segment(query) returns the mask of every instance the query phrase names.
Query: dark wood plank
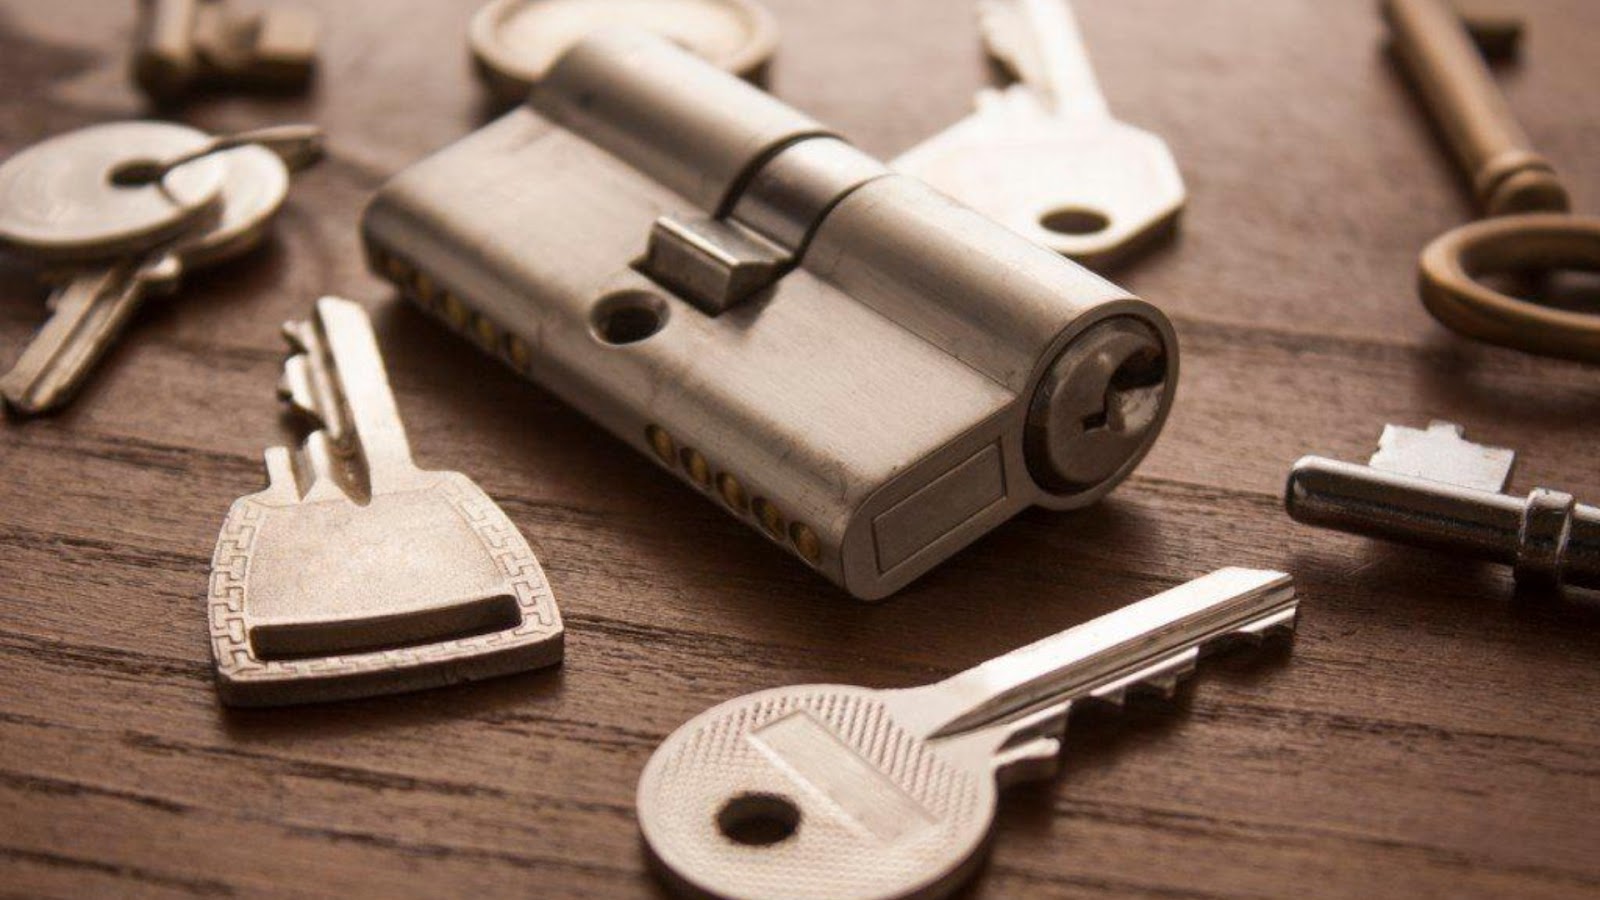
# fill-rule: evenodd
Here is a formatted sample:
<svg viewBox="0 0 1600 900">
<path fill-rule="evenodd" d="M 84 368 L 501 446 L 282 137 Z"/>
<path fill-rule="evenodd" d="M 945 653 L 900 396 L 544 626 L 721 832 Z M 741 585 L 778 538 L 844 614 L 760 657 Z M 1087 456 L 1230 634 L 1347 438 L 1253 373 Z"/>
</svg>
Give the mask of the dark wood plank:
<svg viewBox="0 0 1600 900">
<path fill-rule="evenodd" d="M 558 403 L 401 306 L 362 267 L 354 225 L 382 177 L 473 128 L 488 116 L 459 38 L 476 1 L 324 0 L 324 74 L 311 98 L 199 100 L 182 116 L 214 130 L 308 117 L 330 129 L 332 158 L 301 177 L 269 248 L 152 306 L 75 407 L 57 418 L 0 428 L 0 894 L 31 897 L 334 894 L 365 896 L 658 896 L 637 840 L 631 800 L 638 771 L 659 739 L 710 703 L 790 681 L 917 684 L 1227 563 L 1288 568 L 1307 599 L 1295 649 L 1219 658 L 1175 700 L 1075 720 L 1059 779 L 1008 793 L 993 860 L 969 893 L 977 897 L 1592 896 L 1599 894 L 1600 602 L 1557 607 L 1514 600 L 1506 571 L 1294 526 L 1280 512 L 1281 479 L 1302 452 L 1364 458 L 1384 422 L 1454 418 L 1479 438 L 1522 450 L 1518 489 L 1542 483 L 1599 498 L 1600 380 L 1593 369 L 1460 342 L 1425 315 L 1411 290 L 1416 249 L 1469 214 L 1464 191 L 1381 50 L 1381 25 L 1365 0 L 1081 0 L 1077 9 L 1114 108 L 1172 142 L 1193 193 L 1181 240 L 1113 275 L 1175 316 L 1185 350 L 1179 407 L 1150 461 L 1101 508 L 1073 514 L 1026 513 L 886 604 L 857 605 Z M 282 355 L 277 326 L 329 292 L 370 305 L 420 462 L 467 471 L 507 509 L 545 563 L 569 627 L 562 669 L 420 694 L 307 709 L 227 713 L 215 703 L 202 608 L 211 546 L 228 502 L 262 484 L 261 449 L 286 439 L 273 389 Z M 783 1 L 775 92 L 888 157 L 965 113 L 985 73 L 968 0 Z M 95 0 L 0 4 L 0 154 L 71 127 L 143 112 L 123 70 L 131 18 Z M 1530 1 L 1526 61 L 1502 73 L 1513 103 L 1584 206 L 1600 204 L 1600 106 L 1591 95 L 1600 6 L 1581 0 Z M 0 264 L 0 360 L 13 358 L 42 316 L 41 294 L 18 267 Z"/>
</svg>

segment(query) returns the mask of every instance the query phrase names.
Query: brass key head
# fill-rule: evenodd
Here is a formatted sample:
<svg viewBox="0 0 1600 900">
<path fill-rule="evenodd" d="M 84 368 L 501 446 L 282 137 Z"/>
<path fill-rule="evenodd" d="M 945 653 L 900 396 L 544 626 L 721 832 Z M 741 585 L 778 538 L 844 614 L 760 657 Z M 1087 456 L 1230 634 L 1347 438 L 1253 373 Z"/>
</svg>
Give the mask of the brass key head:
<svg viewBox="0 0 1600 900">
<path fill-rule="evenodd" d="M 719 705 L 682 726 L 652 755 L 640 781 L 637 800 L 640 827 L 654 859 L 679 888 L 719 897 L 853 898 L 936 897 L 952 891 L 976 864 L 993 820 L 997 797 L 992 735 L 988 733 L 929 741 L 897 722 L 888 693 L 840 685 L 815 685 L 763 691 Z"/>
</svg>

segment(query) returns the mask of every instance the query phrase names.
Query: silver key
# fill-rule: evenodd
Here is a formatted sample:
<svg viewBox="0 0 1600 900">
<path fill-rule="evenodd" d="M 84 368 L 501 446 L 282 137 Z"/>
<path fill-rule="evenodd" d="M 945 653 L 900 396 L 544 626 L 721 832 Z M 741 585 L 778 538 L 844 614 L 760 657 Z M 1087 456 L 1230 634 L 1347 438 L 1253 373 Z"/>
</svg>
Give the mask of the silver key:
<svg viewBox="0 0 1600 900">
<path fill-rule="evenodd" d="M 287 194 L 289 173 L 282 157 L 260 145 L 246 145 L 189 161 L 160 178 L 163 183 L 195 165 L 217 165 L 223 177 L 220 204 L 207 218 L 167 242 L 124 257 L 112 254 L 131 248 L 124 243 L 105 242 L 106 258 L 82 265 L 51 295 L 50 317 L 9 372 L 0 378 L 0 394 L 12 410 L 29 416 L 62 408 L 76 393 L 148 295 L 174 290 L 183 272 L 221 262 L 247 252 L 259 244 Z M 226 145 L 226 139 L 212 139 L 200 133 L 200 142 L 175 153 L 152 156 L 142 151 L 120 153 L 121 164 L 106 163 L 110 172 Z M 111 198 L 143 188 L 115 186 L 108 188 Z M 86 256 L 94 245 L 84 243 L 78 251 Z M 298 162 L 310 159 L 306 154 L 295 154 Z"/>
<path fill-rule="evenodd" d="M 1524 497 L 1505 493 L 1517 455 L 1513 450 L 1476 444 L 1465 439 L 1460 425 L 1436 420 L 1423 430 L 1387 424 L 1376 452 L 1365 466 L 1312 455 L 1299 459 L 1290 470 L 1284 501 L 1291 518 L 1309 524 L 1439 549 L 1465 556 L 1511 565 L 1519 585 L 1552 592 L 1564 585 L 1600 590 L 1600 506 L 1581 503 L 1566 491 L 1537 487 Z"/>
<path fill-rule="evenodd" d="M 980 0 L 980 18 L 988 51 L 1022 80 L 1002 90 L 985 89 L 978 94 L 976 112 L 900 156 L 892 164 L 1047 247 L 1089 265 L 1110 265 L 1173 229 L 1186 202 L 1186 189 L 1169 148 L 1158 136 L 1116 120 L 1109 113 L 1066 0 Z"/>
<path fill-rule="evenodd" d="M 236 500 L 221 531 L 213 561 L 208 604 L 219 691 L 225 704 L 254 706 L 309 702 L 424 688 L 555 664 L 562 658 L 562 622 L 538 561 L 512 522 L 475 483 L 459 472 L 424 471 L 415 466 L 366 313 L 352 301 L 326 297 L 317 302 L 314 319 L 284 326 L 295 354 L 285 363 L 281 394 L 314 427 L 297 453 L 280 446 L 266 451 L 268 489 Z"/>
<path fill-rule="evenodd" d="M 879 691 L 839 685 L 788 687 L 752 694 L 717 706 L 676 730 L 650 758 L 636 796 L 641 827 L 650 850 L 680 886 L 723 898 L 887 898 L 944 896 L 975 869 L 992 826 L 998 785 L 1053 774 L 1064 721 L 1075 703 L 1091 699 L 1119 702 L 1130 691 L 1143 688 L 1169 692 L 1202 654 L 1228 638 L 1292 629 L 1297 611 L 1292 580 L 1283 573 L 1232 568 L 1216 572 L 925 687 Z"/>
<path fill-rule="evenodd" d="M 307 11 L 279 5 L 255 12 L 241 12 L 231 0 L 140 0 L 132 69 L 135 83 L 154 100 L 168 103 L 197 88 L 223 89 L 240 88 L 282 92 L 304 89 L 315 72 L 318 20 Z"/>
</svg>

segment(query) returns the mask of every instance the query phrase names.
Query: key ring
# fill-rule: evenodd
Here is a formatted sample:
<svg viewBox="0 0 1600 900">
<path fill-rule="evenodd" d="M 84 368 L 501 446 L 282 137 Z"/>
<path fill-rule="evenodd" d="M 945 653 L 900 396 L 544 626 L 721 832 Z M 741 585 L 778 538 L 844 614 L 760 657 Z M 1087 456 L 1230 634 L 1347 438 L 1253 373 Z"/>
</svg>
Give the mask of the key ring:
<svg viewBox="0 0 1600 900">
<path fill-rule="evenodd" d="M 1600 314 L 1563 310 L 1504 293 L 1476 280 L 1487 272 L 1543 272 L 1561 268 L 1577 268 L 1600 272 L 1600 218 L 1553 213 L 1530 213 L 1489 218 L 1455 228 L 1431 242 L 1421 254 L 1419 288 L 1425 306 L 1439 322 L 1466 336 L 1529 352 L 1587 362 L 1600 362 Z"/>
<path fill-rule="evenodd" d="M 1383 11 L 1394 37 L 1393 50 L 1406 69 L 1472 189 L 1480 211 L 1489 218 L 1448 231 L 1425 248 L 1420 258 L 1419 292 L 1425 306 L 1439 322 L 1466 336 L 1529 352 L 1587 362 L 1600 362 L 1600 315 L 1560 309 L 1507 294 L 1476 280 L 1487 273 L 1546 272 L 1565 267 L 1600 271 L 1600 219 L 1570 215 L 1568 193 L 1553 168 L 1535 150 L 1494 81 L 1455 9 L 1445 0 L 1384 0 Z"/>
</svg>

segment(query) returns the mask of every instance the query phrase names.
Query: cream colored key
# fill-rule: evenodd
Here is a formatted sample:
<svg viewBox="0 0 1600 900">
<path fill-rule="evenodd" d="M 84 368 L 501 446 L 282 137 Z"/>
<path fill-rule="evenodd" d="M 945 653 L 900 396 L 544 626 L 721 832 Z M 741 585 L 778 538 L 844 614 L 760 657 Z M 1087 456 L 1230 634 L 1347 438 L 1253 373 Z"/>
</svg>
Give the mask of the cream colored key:
<svg viewBox="0 0 1600 900">
<path fill-rule="evenodd" d="M 1020 83 L 998 90 L 986 89 L 978 93 L 976 112 L 903 154 L 891 166 L 917 177 L 1040 244 L 1091 266 L 1112 265 L 1173 229 L 1187 200 L 1183 181 L 1169 149 L 1159 137 L 1111 117 L 1066 0 L 980 0 L 984 39 L 991 53 L 1021 78 Z"/>
<path fill-rule="evenodd" d="M 1054 773 L 1062 728 L 1073 705 L 1092 699 L 1120 702 L 1130 690 L 1170 691 L 1202 654 L 1227 641 L 1293 628 L 1297 608 L 1292 580 L 1283 573 L 1226 568 L 924 687 L 878 691 L 842 685 L 811 685 L 767 690 L 721 704 L 679 728 L 651 755 L 637 793 L 638 818 L 649 849 L 678 886 L 715 897 L 809 900 L 876 900 L 941 897 L 955 890 L 978 866 L 994 820 L 998 786 Z"/>
<path fill-rule="evenodd" d="M 10 370 L 0 377 L 0 394 L 13 413 L 35 415 L 59 410 L 72 399 L 148 297 L 173 290 L 184 272 L 229 260 L 258 246 L 287 195 L 290 172 L 280 156 L 262 146 L 200 136 L 201 142 L 163 154 L 121 150 L 121 163 L 107 166 L 108 193 L 151 190 L 195 166 L 221 167 L 224 187 L 216 211 L 171 240 L 143 251 L 105 257 L 76 266 L 50 297 L 50 317 Z M 291 143 L 298 149 L 315 130 L 297 125 Z M 139 177 L 125 178 L 128 184 L 111 184 L 128 171 Z M 312 155 L 296 152 L 297 161 L 308 161 Z"/>
</svg>

